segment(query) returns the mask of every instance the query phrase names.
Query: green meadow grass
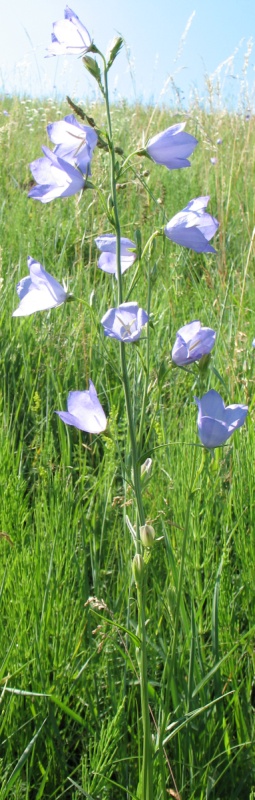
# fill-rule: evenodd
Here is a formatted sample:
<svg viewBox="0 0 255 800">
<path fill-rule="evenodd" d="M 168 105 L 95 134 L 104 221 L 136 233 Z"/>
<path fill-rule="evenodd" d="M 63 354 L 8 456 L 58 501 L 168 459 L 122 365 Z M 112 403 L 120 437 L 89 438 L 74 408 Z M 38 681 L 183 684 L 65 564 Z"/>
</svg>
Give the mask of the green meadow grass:
<svg viewBox="0 0 255 800">
<path fill-rule="evenodd" d="M 0 799 L 81 798 L 116 800 L 136 797 L 138 769 L 142 754 L 140 698 L 135 650 L 136 594 L 131 568 L 133 553 L 130 532 L 124 525 L 125 512 L 133 523 L 132 493 L 123 480 L 114 441 L 104 436 L 93 437 L 63 425 L 53 410 L 65 409 L 68 391 L 87 388 L 92 377 L 124 462 L 130 461 L 125 441 L 125 408 L 114 341 L 104 339 L 99 320 L 116 298 L 116 281 L 98 270 L 94 237 L 110 230 L 101 195 L 88 189 L 80 198 L 57 200 L 45 206 L 26 197 L 32 182 L 28 163 L 39 156 L 41 144 L 46 143 L 46 125 L 70 112 L 68 104 L 11 99 L 5 102 L 10 117 L 0 114 L 1 160 L 0 201 L 1 258 L 0 319 L 1 324 L 0 443 L 1 462 L 0 545 L 1 652 L 0 657 Z M 210 194 L 209 211 L 220 220 L 215 256 L 198 255 L 159 237 L 139 274 L 132 298 L 146 305 L 148 266 L 152 272 L 152 311 L 150 380 L 147 400 L 145 452 L 153 458 L 153 475 L 144 493 L 146 515 L 161 539 L 152 550 L 148 571 L 147 619 L 149 688 L 152 733 L 155 743 L 154 798 L 162 798 L 156 747 L 158 723 L 165 709 L 169 714 L 169 727 L 165 737 L 167 793 L 178 800 L 251 800 L 255 797 L 254 722 L 255 555 L 254 430 L 255 374 L 252 341 L 255 335 L 254 208 L 255 119 L 222 111 L 206 113 L 193 104 L 187 122 L 187 130 L 199 139 L 190 169 L 172 172 L 136 157 L 118 191 L 122 234 L 133 239 L 140 230 L 143 242 L 195 196 Z M 198 477 L 193 497 L 181 597 L 177 647 L 168 697 L 163 690 L 163 677 L 167 679 L 174 631 L 178 581 L 192 458 L 197 437 L 194 377 L 171 365 L 171 350 L 178 327 L 195 318 L 218 331 L 207 386 L 219 390 L 227 403 L 249 403 L 249 420 L 214 457 L 196 447 Z M 27 255 L 37 259 L 60 281 L 67 278 L 76 300 L 60 308 L 21 319 L 10 316 L 18 303 L 15 284 L 27 273 Z M 129 106 L 123 102 L 113 109 L 114 141 L 128 154 L 154 134 L 182 118 L 166 110 Z M 127 350 L 134 410 L 142 401 L 144 342 Z M 97 149 L 93 161 L 93 181 L 109 196 L 108 154 Z M 101 106 L 86 109 L 103 128 L 105 121 Z M 124 289 L 128 295 L 135 267 L 124 276 Z"/>
</svg>

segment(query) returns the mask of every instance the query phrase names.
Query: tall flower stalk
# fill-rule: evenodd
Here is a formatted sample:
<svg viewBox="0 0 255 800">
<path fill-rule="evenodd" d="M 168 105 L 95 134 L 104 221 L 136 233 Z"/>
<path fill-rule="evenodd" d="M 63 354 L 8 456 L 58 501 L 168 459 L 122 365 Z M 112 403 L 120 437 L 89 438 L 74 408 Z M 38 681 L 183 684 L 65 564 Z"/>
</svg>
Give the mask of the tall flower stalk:
<svg viewBox="0 0 255 800">
<path fill-rule="evenodd" d="M 121 372 L 125 399 L 132 458 L 132 473 L 137 512 L 136 537 L 136 556 L 138 556 L 141 574 L 135 573 L 137 592 L 138 634 L 140 641 L 140 649 L 138 657 L 140 680 L 142 722 L 143 730 L 143 745 L 142 768 L 139 783 L 139 795 L 142 800 L 153 800 L 152 744 L 151 739 L 148 690 L 146 628 L 145 624 L 146 584 L 146 568 L 141 553 L 140 526 L 145 526 L 145 516 L 142 499 L 141 478 L 141 466 L 139 460 L 139 453 L 137 445 L 137 436 L 132 408 L 131 395 L 126 359 L 125 343 L 120 341 L 120 350 Z M 106 106 L 108 129 L 111 178 L 111 195 L 117 244 L 116 251 L 117 266 L 118 300 L 119 306 L 123 301 L 123 294 L 121 264 L 121 232 L 118 209 L 116 185 L 116 174 L 115 153 L 113 140 L 108 85 L 108 70 L 104 56 L 104 94 Z M 144 409 L 140 420 L 144 421 Z M 142 434 L 140 429 L 139 442 L 141 442 Z"/>
</svg>

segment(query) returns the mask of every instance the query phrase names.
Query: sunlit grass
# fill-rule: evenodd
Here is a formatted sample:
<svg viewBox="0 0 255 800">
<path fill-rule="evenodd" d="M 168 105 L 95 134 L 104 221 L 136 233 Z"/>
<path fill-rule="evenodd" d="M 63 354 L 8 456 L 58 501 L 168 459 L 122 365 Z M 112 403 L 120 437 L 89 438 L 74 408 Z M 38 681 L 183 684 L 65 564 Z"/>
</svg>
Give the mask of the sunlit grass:
<svg viewBox="0 0 255 800">
<path fill-rule="evenodd" d="M 8 101 L 9 117 L 0 115 L 1 156 L 0 198 L 1 262 L 0 312 L 1 328 L 0 442 L 1 472 L 0 530 L 1 566 L 1 781 L 0 798 L 81 797 L 120 798 L 135 796 L 141 730 L 139 726 L 140 706 L 134 642 L 128 632 L 135 633 L 135 589 L 131 575 L 132 541 L 127 527 L 123 533 L 124 509 L 132 520 L 132 493 L 123 480 L 113 439 L 96 438 L 65 427 L 53 411 L 65 407 L 68 391 L 87 388 L 92 377 L 126 465 L 130 457 L 123 444 L 124 407 L 114 341 L 105 341 L 99 320 L 116 297 L 116 281 L 98 270 L 94 237 L 110 230 L 100 193 L 88 191 L 79 199 L 58 200 L 46 206 L 26 198 L 32 181 L 28 163 L 41 155 L 41 144 L 46 142 L 46 125 L 70 111 L 67 104 L 13 100 Z M 209 114 L 194 105 L 190 110 L 186 129 L 199 139 L 190 169 L 172 172 L 137 157 L 118 190 L 122 234 L 133 239 L 139 229 L 144 244 L 155 228 L 162 226 L 193 197 L 210 194 L 209 211 L 221 221 L 215 241 L 217 256 L 200 256 L 159 237 L 139 276 L 132 298 L 146 304 L 148 267 L 152 272 L 151 372 L 147 402 L 145 451 L 153 458 L 153 474 L 144 495 L 146 516 L 162 539 L 154 548 L 150 563 L 147 616 L 151 720 L 155 743 L 158 720 L 164 704 L 161 680 L 167 660 L 175 622 L 176 598 L 193 442 L 197 443 L 194 377 L 171 366 L 171 350 L 178 327 L 195 318 L 217 330 L 217 339 L 207 385 L 221 392 L 226 403 L 248 402 L 250 413 L 247 423 L 213 459 L 208 453 L 196 487 L 185 565 L 177 650 L 172 680 L 169 714 L 176 728 L 168 731 L 165 746 L 169 791 L 186 800 L 202 798 L 239 800 L 254 796 L 254 708 L 250 699 L 254 669 L 254 578 L 255 556 L 254 517 L 254 357 L 251 345 L 255 330 L 254 233 L 254 119 L 227 113 Z M 27 255 L 37 259 L 60 281 L 66 278 L 77 302 L 23 320 L 10 317 L 18 302 L 15 283 L 27 273 Z M 112 115 L 116 142 L 125 152 L 182 117 L 163 109 L 156 116 L 151 109 L 119 104 Z M 133 380 L 133 403 L 138 405 L 144 388 L 141 361 L 136 348 L 128 349 L 128 367 Z M 108 153 L 97 150 L 93 162 L 93 182 L 103 190 L 108 188 Z M 90 112 L 102 129 L 105 123 L 102 107 L 94 105 Z M 155 753 L 155 800 L 160 800 L 160 784 Z M 127 295 L 135 268 L 124 276 Z M 102 608 L 87 601 L 93 596 L 100 600 Z M 202 450 L 197 447 L 197 467 L 201 464 Z"/>
</svg>

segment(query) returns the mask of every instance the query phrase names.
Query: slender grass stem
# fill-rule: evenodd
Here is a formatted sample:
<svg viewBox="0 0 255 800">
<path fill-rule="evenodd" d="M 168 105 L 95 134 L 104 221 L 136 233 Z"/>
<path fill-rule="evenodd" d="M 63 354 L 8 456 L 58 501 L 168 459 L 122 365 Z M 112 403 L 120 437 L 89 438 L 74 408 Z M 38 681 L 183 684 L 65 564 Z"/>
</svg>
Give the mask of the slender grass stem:
<svg viewBox="0 0 255 800">
<path fill-rule="evenodd" d="M 180 565 L 178 581 L 176 604 L 174 633 L 172 645 L 170 647 L 169 657 L 166 658 L 165 667 L 163 671 L 162 684 L 164 695 L 162 718 L 159 727 L 159 733 L 158 744 L 162 789 L 162 797 L 167 800 L 163 746 L 163 741 L 166 727 L 169 715 L 171 684 L 174 670 L 179 630 L 179 622 L 181 599 L 184 572 L 186 549 L 190 525 L 190 515 L 193 497 L 194 487 L 197 475 L 195 475 L 196 459 L 197 448 L 194 446 L 191 472 L 186 509 Z M 204 464 L 204 452 L 201 459 Z"/>
<path fill-rule="evenodd" d="M 152 757 L 152 750 L 150 726 L 148 690 L 147 671 L 147 657 L 145 615 L 146 573 L 141 587 L 137 586 L 138 610 L 138 634 L 141 640 L 141 648 L 139 668 L 140 672 L 141 700 L 143 727 L 143 754 L 141 780 L 140 782 L 141 790 L 141 800 L 153 800 L 153 780 Z"/>
</svg>

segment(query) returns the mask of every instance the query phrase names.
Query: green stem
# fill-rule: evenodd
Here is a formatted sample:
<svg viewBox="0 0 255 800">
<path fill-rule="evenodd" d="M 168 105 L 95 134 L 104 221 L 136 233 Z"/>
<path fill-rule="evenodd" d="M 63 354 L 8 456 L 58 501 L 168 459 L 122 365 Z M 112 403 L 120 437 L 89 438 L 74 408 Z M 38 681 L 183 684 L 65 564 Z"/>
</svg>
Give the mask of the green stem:
<svg viewBox="0 0 255 800">
<path fill-rule="evenodd" d="M 127 302 L 137 281 L 139 275 L 141 263 L 148 249 L 151 245 L 154 239 L 158 236 L 163 235 L 161 230 L 155 230 L 148 240 L 140 257 L 133 277 L 131 284 L 129 288 L 128 293 L 125 299 L 125 302 Z"/>
<path fill-rule="evenodd" d="M 141 155 L 141 153 L 139 151 L 135 150 L 136 151 L 132 151 L 127 157 L 125 157 L 121 165 L 120 172 L 119 170 L 119 175 L 121 175 L 121 173 L 125 171 L 127 165 L 129 165 L 129 162 L 137 155 Z"/>
<path fill-rule="evenodd" d="M 151 743 L 148 691 L 147 664 L 147 650 L 145 616 L 145 585 L 142 581 L 142 587 L 137 587 L 138 611 L 138 627 L 141 643 L 139 658 L 139 664 L 143 733 L 143 751 L 142 770 L 139 783 L 142 800 L 153 800 L 152 748 Z M 141 485 L 141 468 L 138 462 L 138 454 L 136 438 L 135 424 L 132 407 L 130 387 L 126 358 L 125 343 L 120 341 L 120 354 L 123 388 L 124 386 L 125 399 L 132 456 L 133 479 L 137 508 L 136 548 L 139 555 L 141 551 L 139 527 L 145 524 L 145 516 L 143 507 Z M 116 249 L 118 292 L 118 304 L 121 305 L 123 296 L 122 285 L 121 260 L 121 234 L 118 210 L 116 186 L 116 168 L 109 101 L 107 68 L 104 58 L 104 94 L 106 105 L 110 157 L 111 163 L 111 196 L 116 236 Z"/>
<path fill-rule="evenodd" d="M 141 701 L 143 728 L 143 751 L 142 768 L 140 784 L 141 788 L 141 800 L 153 800 L 153 779 L 152 756 L 152 749 L 150 725 L 148 689 L 147 670 L 147 658 L 146 637 L 145 612 L 146 576 L 145 576 L 141 587 L 137 586 L 138 610 L 138 634 L 141 640 L 141 648 L 139 664 L 140 676 Z"/>
<path fill-rule="evenodd" d="M 120 352 L 122 375 L 122 380 L 124 388 L 126 406 L 132 455 L 132 461 L 134 480 L 134 486 L 138 510 L 140 525 L 145 525 L 145 517 L 143 508 L 141 487 L 140 474 L 140 464 L 138 464 L 138 456 L 134 421 L 132 409 L 132 405 L 126 358 L 125 346 L 124 342 L 120 342 Z M 108 82 L 106 64 L 105 65 L 104 73 L 105 87 L 105 95 L 107 115 L 108 127 L 109 143 L 111 158 L 111 184 L 112 202 L 114 211 L 116 238 L 117 280 L 118 278 L 118 304 L 121 305 L 123 296 L 122 287 L 121 258 L 121 235 L 117 199 L 115 173 L 115 153 L 113 144 L 111 120 L 108 91 Z M 137 552 L 140 552 L 139 532 L 137 530 Z"/>
<path fill-rule="evenodd" d="M 144 423 L 146 410 L 149 376 L 149 364 L 150 342 L 150 327 L 148 321 L 147 326 L 147 330 L 146 353 L 146 363 L 145 372 L 144 387 L 142 405 L 141 413 L 140 417 L 139 438 L 139 456 L 141 455 L 142 449 L 142 442 Z M 147 312 L 149 318 L 150 312 L 151 286 L 150 283 L 150 265 L 148 268 L 148 291 Z"/>
<path fill-rule="evenodd" d="M 109 101 L 108 82 L 108 76 L 105 58 L 104 61 L 104 72 L 105 96 L 107 119 L 110 155 L 111 169 L 111 193 L 115 224 L 116 238 L 116 251 L 117 269 L 118 291 L 118 304 L 122 304 L 122 295 L 123 297 L 122 286 L 121 259 L 121 234 L 118 210 L 116 186 L 116 178 L 115 174 L 116 170 L 115 153 L 112 134 L 112 127 Z"/>
</svg>

